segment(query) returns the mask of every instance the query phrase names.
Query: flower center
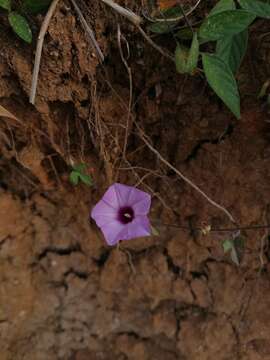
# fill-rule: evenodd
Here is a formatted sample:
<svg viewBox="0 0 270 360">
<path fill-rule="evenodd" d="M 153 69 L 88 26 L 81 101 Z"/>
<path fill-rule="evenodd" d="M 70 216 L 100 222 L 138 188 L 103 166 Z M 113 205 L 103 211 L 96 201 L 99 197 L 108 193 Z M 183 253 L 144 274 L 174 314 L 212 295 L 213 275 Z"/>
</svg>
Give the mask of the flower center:
<svg viewBox="0 0 270 360">
<path fill-rule="evenodd" d="M 134 212 L 132 208 L 128 206 L 120 208 L 120 209 L 118 213 L 118 219 L 122 224 L 126 224 L 132 222 L 134 218 Z"/>
</svg>

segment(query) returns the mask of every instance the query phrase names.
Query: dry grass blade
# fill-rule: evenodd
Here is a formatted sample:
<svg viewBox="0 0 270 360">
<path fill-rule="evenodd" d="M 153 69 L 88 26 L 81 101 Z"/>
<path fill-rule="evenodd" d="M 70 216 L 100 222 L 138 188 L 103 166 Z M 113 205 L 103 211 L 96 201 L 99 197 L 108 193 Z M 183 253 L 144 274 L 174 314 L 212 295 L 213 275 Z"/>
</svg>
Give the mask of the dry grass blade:
<svg viewBox="0 0 270 360">
<path fill-rule="evenodd" d="M 2 106 L 0 104 L 0 115 L 1 117 L 5 117 L 18 121 L 18 118 Z"/>
</svg>

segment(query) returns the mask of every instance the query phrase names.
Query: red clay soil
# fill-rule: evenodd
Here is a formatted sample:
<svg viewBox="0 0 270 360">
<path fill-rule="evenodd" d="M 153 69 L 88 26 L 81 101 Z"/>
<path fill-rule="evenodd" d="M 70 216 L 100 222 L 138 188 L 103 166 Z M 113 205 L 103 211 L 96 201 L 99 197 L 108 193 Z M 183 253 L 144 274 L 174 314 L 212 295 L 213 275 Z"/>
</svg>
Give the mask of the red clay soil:
<svg viewBox="0 0 270 360">
<path fill-rule="evenodd" d="M 270 293 L 268 231 L 244 231 L 245 249 L 240 266 L 235 266 L 221 245 L 227 234 L 213 233 L 205 235 L 157 225 L 160 235 L 121 243 L 120 248 L 106 246 L 101 234 L 89 217 L 90 210 L 108 186 L 115 180 L 132 185 L 140 183 L 139 188 L 153 193 L 152 220 L 161 222 L 195 226 L 207 224 L 218 227 L 232 226 L 222 212 L 212 206 L 164 165 L 145 145 L 136 132 L 134 124 L 129 126 L 126 157 L 123 161 L 121 150 L 125 138 L 129 96 L 129 78 L 120 56 L 116 34 L 116 24 L 121 23 L 121 30 L 129 44 L 130 54 L 128 61 L 133 78 L 133 99 L 132 114 L 151 142 L 163 156 L 205 191 L 213 199 L 227 208 L 240 225 L 267 224 L 270 219 L 270 138 L 269 107 L 255 96 L 269 76 L 269 53 L 268 38 L 260 36 L 266 32 L 268 23 L 258 22 L 252 30 L 249 50 L 238 78 L 242 96 L 242 118 L 237 122 L 199 76 L 187 78 L 176 74 L 173 64 L 159 55 L 137 32 L 134 28 L 97 1 L 79 2 L 96 34 L 96 38 L 106 58 L 104 66 L 100 66 L 83 30 L 68 2 L 61 2 L 50 24 L 43 51 L 36 106 L 28 104 L 34 53 L 34 48 L 17 39 L 7 26 L 4 14 L 0 13 L 0 104 L 16 114 L 20 121 L 1 118 L 0 133 L 0 360 L 270 360 Z M 91 189 L 82 184 L 74 188 L 68 181 L 71 164 L 84 161 L 96 184 Z M 32 20 L 36 37 L 42 18 L 38 17 Z M 164 47 L 171 37 L 156 40 Z"/>
</svg>

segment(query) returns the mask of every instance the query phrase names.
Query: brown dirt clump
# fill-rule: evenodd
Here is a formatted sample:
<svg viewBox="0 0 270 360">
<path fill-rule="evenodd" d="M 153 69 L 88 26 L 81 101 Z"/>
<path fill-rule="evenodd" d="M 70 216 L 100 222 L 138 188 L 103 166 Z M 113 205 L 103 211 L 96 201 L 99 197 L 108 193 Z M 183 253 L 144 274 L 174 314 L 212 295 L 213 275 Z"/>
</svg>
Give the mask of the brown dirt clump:
<svg viewBox="0 0 270 360">
<path fill-rule="evenodd" d="M 129 45 L 130 55 L 129 62 L 133 76 L 133 117 L 163 156 L 190 178 L 210 196 L 229 210 L 241 225 L 263 224 L 269 222 L 270 174 L 269 166 L 270 148 L 268 107 L 257 100 L 253 77 L 258 69 L 257 91 L 264 81 L 261 63 L 269 50 L 264 43 L 253 62 L 248 54 L 239 77 L 243 96 L 241 121 L 236 121 L 199 77 L 185 78 L 175 73 L 174 67 L 156 53 L 132 27 L 99 3 L 80 2 L 106 57 L 105 66 L 99 64 L 78 21 L 67 2 L 60 3 L 50 25 L 44 46 L 36 106 L 30 106 L 27 99 L 30 87 L 33 62 L 33 48 L 22 44 L 8 29 L 0 13 L 0 29 L 4 29 L 0 53 L 0 103 L 18 116 L 19 120 L 1 119 L 0 126 L 0 360 L 214 360 L 270 360 L 270 319 L 268 310 L 270 298 L 268 231 L 242 232 L 245 239 L 245 251 L 240 267 L 236 267 L 222 249 L 223 233 L 212 233 L 205 236 L 188 231 L 159 226 L 160 236 L 138 239 L 122 243 L 120 248 L 107 248 L 101 235 L 89 218 L 90 210 L 109 183 L 116 180 L 133 185 L 140 182 L 140 188 L 153 193 L 152 220 L 200 227 L 206 223 L 218 227 L 229 226 L 226 218 L 165 167 L 144 144 L 131 123 L 128 132 L 126 158 L 122 157 L 129 98 L 129 79 L 120 56 L 115 34 L 118 21 Z M 72 187 L 68 180 L 71 164 L 85 161 L 95 181 L 95 186 L 90 189 L 84 185 Z M 259 36 L 262 26 L 254 29 L 250 44 Z M 42 18 L 33 19 L 34 30 L 38 29 Z M 134 9 L 141 6 L 130 1 L 127 6 Z"/>
</svg>

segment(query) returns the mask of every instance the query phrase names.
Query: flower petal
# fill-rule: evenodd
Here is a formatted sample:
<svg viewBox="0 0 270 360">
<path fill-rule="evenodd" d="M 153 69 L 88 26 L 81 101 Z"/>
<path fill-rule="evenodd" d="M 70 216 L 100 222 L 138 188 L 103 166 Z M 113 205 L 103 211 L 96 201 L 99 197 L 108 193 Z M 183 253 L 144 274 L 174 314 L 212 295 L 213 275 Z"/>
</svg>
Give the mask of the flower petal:
<svg viewBox="0 0 270 360">
<path fill-rule="evenodd" d="M 114 245 L 121 240 L 129 240 L 136 237 L 149 236 L 151 233 L 151 228 L 147 215 L 149 211 L 151 203 L 151 197 L 149 194 L 130 186 L 124 185 L 116 182 L 115 184 L 111 185 L 102 198 L 95 206 L 92 210 L 91 215 L 103 233 L 106 241 L 110 245 Z M 129 223 L 122 224 L 118 219 L 119 211 L 124 207 L 131 207 L 134 212 L 134 220 Z"/>
<path fill-rule="evenodd" d="M 116 183 L 112 185 L 111 185 L 107 191 L 105 193 L 102 198 L 103 201 L 110 205 L 115 209 L 117 210 L 120 208 L 119 207 L 123 206 L 122 203 L 123 202 L 126 196 L 127 189 L 124 188 L 129 188 L 129 186 L 124 185 Z M 130 188 L 128 191 L 130 192 Z M 123 197 L 123 201 L 122 200 Z"/>
<path fill-rule="evenodd" d="M 119 235 L 118 233 L 119 238 L 122 238 L 119 240 L 128 240 L 133 239 L 139 237 L 147 236 L 151 235 L 151 228 L 150 223 L 147 217 L 145 216 L 138 216 L 135 220 L 125 226 L 125 227 Z"/>
<path fill-rule="evenodd" d="M 150 208 L 151 202 L 151 198 L 150 194 L 149 194 L 134 187 L 132 187 L 131 190 L 128 200 L 128 205 L 133 207 L 132 208 L 135 210 L 135 205 L 138 210 L 138 212 L 143 212 L 143 214 L 144 214 L 148 213 Z"/>
<path fill-rule="evenodd" d="M 149 220 L 147 216 L 139 216 L 135 218 L 135 219 L 132 223 L 128 224 L 129 232 L 129 233 L 133 238 L 135 237 L 150 236 L 151 234 L 151 228 Z"/>
<path fill-rule="evenodd" d="M 119 206 L 122 207 L 129 205 L 129 198 L 134 188 L 136 190 L 134 187 L 129 186 L 118 183 L 116 183 L 111 186 L 114 188 L 118 201 Z"/>
<path fill-rule="evenodd" d="M 94 206 L 91 213 L 91 217 L 95 220 L 97 216 L 104 216 L 112 218 L 116 218 L 118 213 L 118 210 L 113 207 L 102 199 Z"/>
<path fill-rule="evenodd" d="M 96 215 L 94 219 L 98 227 L 102 228 L 102 227 L 111 223 L 112 222 L 116 221 L 118 220 L 114 217 L 107 216 L 101 215 Z"/>
<path fill-rule="evenodd" d="M 102 226 L 101 229 L 102 232 L 108 245 L 114 245 L 120 240 L 122 240 L 121 236 L 119 236 L 124 229 L 125 231 L 125 225 L 121 224 L 119 221 L 115 220 L 116 221 L 108 222 L 107 224 Z"/>
<path fill-rule="evenodd" d="M 144 193 L 145 195 L 140 199 L 136 202 L 132 204 L 132 207 L 134 211 L 135 215 L 135 217 L 139 215 L 147 215 L 149 212 L 151 204 L 151 197 L 149 194 L 145 193 Z"/>
</svg>

